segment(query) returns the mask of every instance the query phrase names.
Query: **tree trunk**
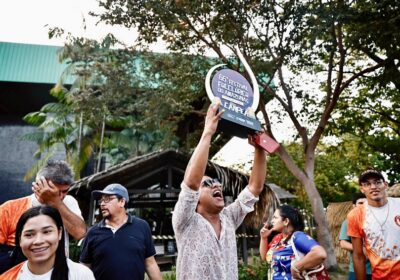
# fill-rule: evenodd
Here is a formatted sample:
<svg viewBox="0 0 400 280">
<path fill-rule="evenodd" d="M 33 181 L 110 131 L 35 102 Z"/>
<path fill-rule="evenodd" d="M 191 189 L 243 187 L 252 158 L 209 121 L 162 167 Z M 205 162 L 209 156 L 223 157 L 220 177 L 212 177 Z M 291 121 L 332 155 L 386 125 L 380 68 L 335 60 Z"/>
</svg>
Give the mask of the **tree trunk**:
<svg viewBox="0 0 400 280">
<path fill-rule="evenodd" d="M 311 204 L 312 210 L 317 226 L 317 238 L 320 245 L 324 247 L 327 253 L 327 258 L 325 262 L 327 268 L 333 269 L 337 267 L 337 262 L 334 250 L 332 236 L 329 229 L 325 211 L 323 205 L 322 199 L 315 185 L 315 180 L 309 179 L 304 182 L 302 182 L 305 187 L 309 200 Z M 312 175 L 308 178 L 313 178 L 313 173 Z"/>
<path fill-rule="evenodd" d="M 80 113 L 79 126 L 78 138 L 77 157 L 77 162 L 79 165 L 80 160 L 81 148 L 82 137 L 83 123 L 83 112 Z"/>
<path fill-rule="evenodd" d="M 282 145 L 278 150 L 277 154 L 291 173 L 299 180 L 304 187 L 311 205 L 313 215 L 316 223 L 317 233 L 317 238 L 320 245 L 324 247 L 327 253 L 326 267 L 330 269 L 335 269 L 337 266 L 337 260 L 334 252 L 333 241 L 331 234 L 329 230 L 325 212 L 324 209 L 322 199 L 317 189 L 314 181 L 315 149 L 310 146 L 304 155 L 306 160 L 304 170 L 297 165 Z"/>
<path fill-rule="evenodd" d="M 102 150 L 104 138 L 105 126 L 105 118 L 106 116 L 104 114 L 102 124 L 101 136 L 99 148 L 98 162 L 97 163 L 96 173 L 100 171 L 102 158 Z"/>
</svg>

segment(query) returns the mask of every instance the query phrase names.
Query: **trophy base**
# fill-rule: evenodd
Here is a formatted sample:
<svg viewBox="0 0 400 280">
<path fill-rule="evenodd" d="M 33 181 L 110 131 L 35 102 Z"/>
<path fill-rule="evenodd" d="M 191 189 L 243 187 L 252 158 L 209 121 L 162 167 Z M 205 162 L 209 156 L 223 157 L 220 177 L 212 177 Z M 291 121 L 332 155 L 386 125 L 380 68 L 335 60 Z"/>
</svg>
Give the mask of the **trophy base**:
<svg viewBox="0 0 400 280">
<path fill-rule="evenodd" d="M 257 132 L 262 130 L 260 122 L 256 119 L 244 115 L 227 109 L 225 111 L 222 115 L 218 125 L 218 129 L 229 135 L 238 137 L 243 138 L 247 138 L 248 134 L 252 135 Z"/>
</svg>

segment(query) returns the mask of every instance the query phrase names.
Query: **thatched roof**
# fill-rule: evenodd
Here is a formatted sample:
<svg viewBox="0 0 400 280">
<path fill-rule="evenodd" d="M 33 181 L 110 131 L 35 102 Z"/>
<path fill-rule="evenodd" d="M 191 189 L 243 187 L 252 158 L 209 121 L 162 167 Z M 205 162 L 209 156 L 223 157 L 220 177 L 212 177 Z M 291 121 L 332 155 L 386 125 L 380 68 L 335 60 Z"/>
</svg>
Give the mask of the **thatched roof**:
<svg viewBox="0 0 400 280">
<path fill-rule="evenodd" d="M 348 255 L 348 251 L 340 248 L 339 243 L 339 239 L 340 229 L 343 222 L 352 208 L 352 201 L 347 201 L 349 202 L 331 203 L 328 205 L 326 214 L 328 222 L 328 225 L 332 235 L 334 246 L 335 254 L 339 262 L 348 262 L 349 258 Z"/>
<path fill-rule="evenodd" d="M 387 192 L 388 196 L 393 197 L 400 197 L 400 183 L 396 183 L 398 184 L 395 184 L 388 188 Z"/>
<path fill-rule="evenodd" d="M 90 196 L 91 191 L 98 189 L 102 189 L 107 185 L 111 183 L 122 183 L 128 190 L 132 203 L 136 207 L 159 207 L 160 203 L 166 207 L 173 207 L 177 200 L 186 166 L 191 156 L 174 150 L 170 149 L 133 158 L 95 174 L 81 179 L 74 184 L 71 189 L 80 202 L 91 208 L 87 202 L 91 201 Z M 257 228 L 272 213 L 279 203 L 279 199 L 293 197 L 292 195 L 275 185 L 271 187 L 267 183 L 256 206 L 256 210 L 246 218 L 247 224 Z M 248 184 L 248 176 L 229 168 L 220 166 L 209 161 L 207 168 L 207 174 L 214 177 L 218 177 L 223 185 L 223 189 L 225 196 L 231 196 L 234 200 L 240 192 Z M 82 209 L 83 212 L 91 210 L 89 209 Z"/>
</svg>

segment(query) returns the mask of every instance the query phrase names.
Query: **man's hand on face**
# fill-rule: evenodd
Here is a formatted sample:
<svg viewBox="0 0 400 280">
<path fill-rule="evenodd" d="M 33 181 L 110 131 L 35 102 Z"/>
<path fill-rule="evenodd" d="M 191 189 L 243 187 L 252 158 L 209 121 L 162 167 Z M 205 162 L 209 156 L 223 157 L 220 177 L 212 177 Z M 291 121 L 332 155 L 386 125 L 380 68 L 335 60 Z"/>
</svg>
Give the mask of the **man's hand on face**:
<svg viewBox="0 0 400 280">
<path fill-rule="evenodd" d="M 62 202 L 62 196 L 60 195 L 60 191 L 56 185 L 51 181 L 50 180 L 48 181 L 42 176 L 32 183 L 32 190 L 35 194 L 40 203 L 50 205 L 50 206 L 54 206 Z"/>
</svg>

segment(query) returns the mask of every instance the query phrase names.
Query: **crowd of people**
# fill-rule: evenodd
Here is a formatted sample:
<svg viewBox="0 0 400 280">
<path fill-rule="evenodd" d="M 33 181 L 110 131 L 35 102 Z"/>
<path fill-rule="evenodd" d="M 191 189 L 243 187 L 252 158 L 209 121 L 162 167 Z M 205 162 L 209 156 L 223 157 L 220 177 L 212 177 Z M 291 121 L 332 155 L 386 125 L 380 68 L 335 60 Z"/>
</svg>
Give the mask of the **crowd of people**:
<svg viewBox="0 0 400 280">
<path fill-rule="evenodd" d="M 0 207 L 0 279 L 105 279 L 144 279 L 146 273 L 151 280 L 163 279 L 155 258 L 156 253 L 149 225 L 146 221 L 128 214 L 129 193 L 125 187 L 116 183 L 110 184 L 100 191 L 91 193 L 98 202 L 102 218 L 100 222 L 87 229 L 77 202 L 68 192 L 73 180 L 71 168 L 63 161 L 49 161 L 38 173 L 32 187 L 33 195 L 5 202 Z M 221 182 L 207 175 L 206 170 L 212 138 L 216 131 L 222 113 L 217 100 L 208 108 L 203 132 L 186 168 L 179 196 L 172 215 L 172 224 L 176 239 L 178 252 L 176 266 L 176 275 L 178 280 L 238 280 L 238 262 L 236 238 L 236 231 L 248 213 L 252 212 L 264 185 L 266 174 L 266 155 L 263 149 L 255 144 L 253 138 L 249 136 L 249 143 L 254 146 L 254 159 L 248 185 L 231 205 L 225 205 Z M 348 279 L 400 279 L 400 200 L 386 197 L 387 183 L 381 173 L 374 169 L 368 169 L 359 175 L 360 194 L 355 195 L 353 199 L 354 207 L 343 224 L 340 236 L 340 246 L 353 254 Z M 297 209 L 289 205 L 281 205 L 276 210 L 270 220 L 260 228 L 260 256 L 270 268 L 269 279 L 330 279 L 322 264 L 327 256 L 326 250 L 304 231 L 303 218 Z M 76 240 L 82 240 L 79 263 L 69 260 L 69 235 Z"/>
</svg>

